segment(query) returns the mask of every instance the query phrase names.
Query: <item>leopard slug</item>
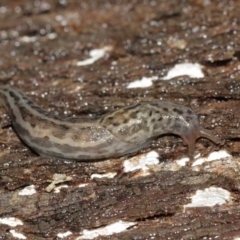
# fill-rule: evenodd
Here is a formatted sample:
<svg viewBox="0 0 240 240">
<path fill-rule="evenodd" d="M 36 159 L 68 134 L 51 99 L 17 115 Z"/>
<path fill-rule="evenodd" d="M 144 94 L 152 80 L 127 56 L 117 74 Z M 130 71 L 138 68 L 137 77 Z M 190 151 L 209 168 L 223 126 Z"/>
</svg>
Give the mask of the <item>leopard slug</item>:
<svg viewBox="0 0 240 240">
<path fill-rule="evenodd" d="M 140 149 L 149 144 L 151 140 L 161 135 L 171 133 L 181 136 L 188 146 L 190 155 L 194 154 L 195 143 L 198 138 L 205 137 L 217 144 L 221 141 L 209 132 L 201 127 L 196 114 L 189 108 L 181 105 L 166 101 L 150 102 L 143 102 L 130 106 L 125 107 L 110 113 L 94 118 L 62 118 L 55 116 L 44 110 L 34 103 L 24 94 L 15 88 L 8 86 L 2 86 L 0 89 L 0 104 L 5 107 L 11 119 L 14 129 L 25 144 L 26 144 L 37 153 L 42 156 L 55 157 L 60 159 L 79 160 L 91 160 L 104 159 L 114 157 L 119 157 L 126 154 L 136 152 Z"/>
</svg>

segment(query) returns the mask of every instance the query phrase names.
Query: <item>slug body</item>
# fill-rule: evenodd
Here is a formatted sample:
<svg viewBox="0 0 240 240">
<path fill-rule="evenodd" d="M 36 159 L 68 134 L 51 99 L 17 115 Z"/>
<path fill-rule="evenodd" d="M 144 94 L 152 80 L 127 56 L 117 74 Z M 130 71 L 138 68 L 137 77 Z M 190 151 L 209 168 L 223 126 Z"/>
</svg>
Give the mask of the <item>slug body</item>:
<svg viewBox="0 0 240 240">
<path fill-rule="evenodd" d="M 132 106 L 125 107 L 97 118 L 62 118 L 52 115 L 35 104 L 24 94 L 12 87 L 8 86 L 4 86 L 0 88 L 0 102 L 7 110 L 11 118 L 12 123 L 15 130 L 21 139 L 30 147 L 40 155 L 63 159 L 82 160 L 90 160 L 103 159 L 120 156 L 137 151 L 147 145 L 152 139 L 164 134 L 172 133 L 181 136 L 188 145 L 189 150 L 189 154 L 193 154 L 196 140 L 201 137 L 205 137 L 216 143 L 219 143 L 219 139 L 206 130 L 200 127 L 197 116 L 190 108 L 177 104 L 165 101 L 161 101 L 152 103 L 143 102 Z"/>
</svg>

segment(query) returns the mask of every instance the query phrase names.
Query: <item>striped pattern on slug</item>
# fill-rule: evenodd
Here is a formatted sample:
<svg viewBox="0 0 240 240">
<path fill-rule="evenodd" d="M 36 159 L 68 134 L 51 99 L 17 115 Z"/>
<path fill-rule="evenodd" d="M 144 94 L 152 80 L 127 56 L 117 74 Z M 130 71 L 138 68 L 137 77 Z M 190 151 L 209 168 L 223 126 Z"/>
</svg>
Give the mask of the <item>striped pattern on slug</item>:
<svg viewBox="0 0 240 240">
<path fill-rule="evenodd" d="M 196 140 L 200 137 L 205 137 L 216 143 L 219 143 L 219 139 L 206 130 L 200 127 L 197 116 L 190 108 L 169 102 L 161 101 L 152 103 L 144 102 L 131 106 L 125 107 L 94 119 L 90 118 L 62 118 L 52 115 L 35 104 L 25 95 L 13 87 L 7 86 L 0 87 L 0 103 L 5 107 L 9 114 L 15 130 L 21 139 L 30 147 L 40 155 L 44 156 L 55 157 L 61 159 L 84 160 L 92 160 L 103 159 L 120 156 L 137 151 L 147 145 L 153 139 L 163 134 L 172 133 L 181 136 L 189 146 L 189 154 L 193 154 Z"/>
</svg>

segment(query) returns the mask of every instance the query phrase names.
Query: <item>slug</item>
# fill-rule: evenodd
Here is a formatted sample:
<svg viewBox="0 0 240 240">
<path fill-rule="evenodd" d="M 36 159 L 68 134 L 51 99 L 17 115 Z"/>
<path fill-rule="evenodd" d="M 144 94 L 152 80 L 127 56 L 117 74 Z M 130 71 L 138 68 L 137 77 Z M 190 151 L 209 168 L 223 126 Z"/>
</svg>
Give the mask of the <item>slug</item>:
<svg viewBox="0 0 240 240">
<path fill-rule="evenodd" d="M 150 143 L 151 140 L 161 135 L 170 133 L 181 136 L 188 146 L 190 156 L 194 153 L 195 143 L 198 138 L 204 137 L 217 144 L 221 141 L 205 129 L 200 126 L 197 115 L 189 108 L 181 105 L 166 101 L 150 102 L 143 102 L 130 106 L 125 107 L 110 113 L 94 118 L 62 118 L 55 116 L 44 110 L 34 103 L 24 94 L 15 88 L 8 86 L 0 87 L 0 104 L 5 107 L 11 119 L 14 128 L 21 140 L 37 153 L 42 156 L 55 157 L 60 159 L 77 160 L 90 160 L 105 159 L 113 157 L 119 157 L 127 154 L 136 152 Z"/>
</svg>

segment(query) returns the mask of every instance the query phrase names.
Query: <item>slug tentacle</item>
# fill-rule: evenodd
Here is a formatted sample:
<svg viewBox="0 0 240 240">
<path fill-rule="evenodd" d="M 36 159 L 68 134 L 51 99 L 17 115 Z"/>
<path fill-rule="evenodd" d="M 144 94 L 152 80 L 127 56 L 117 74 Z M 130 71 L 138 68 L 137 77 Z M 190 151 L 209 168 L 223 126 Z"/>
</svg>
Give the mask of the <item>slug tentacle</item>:
<svg viewBox="0 0 240 240">
<path fill-rule="evenodd" d="M 44 110 L 35 104 L 24 94 L 12 87 L 8 86 L 4 86 L 0 88 L 0 104 L 4 106 L 10 115 L 14 128 L 21 139 L 30 147 L 40 155 L 45 156 L 56 157 L 61 159 L 88 160 L 104 159 L 114 157 L 118 157 L 129 153 L 133 153 L 139 150 L 148 144 L 152 139 L 164 134 L 172 133 L 181 136 L 187 144 L 189 149 L 189 154 L 193 154 L 196 140 L 200 137 L 204 137 L 209 139 L 217 144 L 221 141 L 206 130 L 200 127 L 197 116 L 190 108 L 177 104 L 165 101 L 161 101 L 152 103 L 144 102 L 122 108 L 106 115 L 94 118 L 63 118 L 57 117 Z"/>
<path fill-rule="evenodd" d="M 195 144 L 197 139 L 202 137 L 210 140 L 216 144 L 218 144 L 220 143 L 220 139 L 219 139 L 213 135 L 207 130 L 201 127 L 199 128 L 199 132 L 196 132 L 191 135 L 182 136 L 184 140 L 188 146 L 188 152 L 191 157 L 194 153 L 195 149 Z"/>
<path fill-rule="evenodd" d="M 210 140 L 216 144 L 220 144 L 220 139 L 212 134 L 211 132 L 201 127 L 200 128 L 200 134 L 199 138 L 200 137 L 206 138 Z"/>
</svg>

